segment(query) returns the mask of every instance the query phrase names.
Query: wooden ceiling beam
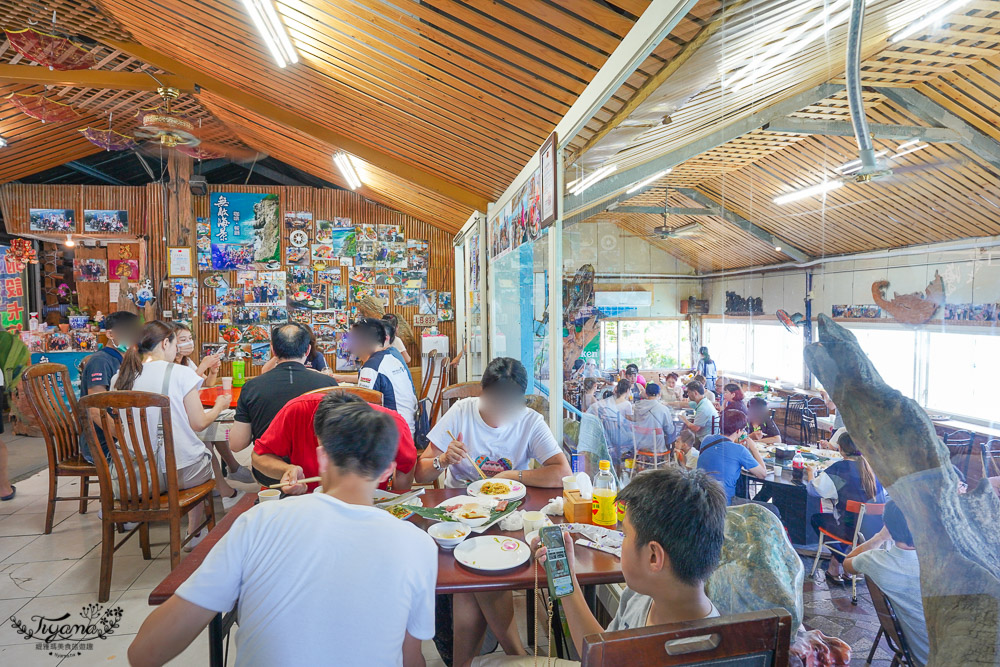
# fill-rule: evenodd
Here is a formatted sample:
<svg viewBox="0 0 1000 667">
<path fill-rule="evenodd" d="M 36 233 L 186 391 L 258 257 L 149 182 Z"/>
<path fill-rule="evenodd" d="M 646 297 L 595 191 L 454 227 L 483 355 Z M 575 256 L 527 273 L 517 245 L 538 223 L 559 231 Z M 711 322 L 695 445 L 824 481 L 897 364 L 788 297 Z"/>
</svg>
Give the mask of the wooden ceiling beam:
<svg viewBox="0 0 1000 667">
<path fill-rule="evenodd" d="M 307 135 L 343 150 L 368 163 L 447 198 L 480 211 L 486 211 L 488 198 L 416 167 L 392 155 L 380 151 L 258 96 L 240 89 L 150 48 L 134 43 L 105 40 L 109 45 L 158 68 L 177 73 L 238 106 L 253 111 L 274 122 Z"/>
<path fill-rule="evenodd" d="M 189 79 L 179 76 L 163 74 L 156 75 L 156 80 L 146 73 L 108 70 L 77 70 L 67 71 L 53 70 L 40 66 L 0 64 L 0 84 L 34 84 L 46 86 L 51 85 L 85 88 L 155 91 L 162 85 L 176 88 L 183 92 L 190 93 L 195 92 L 196 85 Z"/>
</svg>

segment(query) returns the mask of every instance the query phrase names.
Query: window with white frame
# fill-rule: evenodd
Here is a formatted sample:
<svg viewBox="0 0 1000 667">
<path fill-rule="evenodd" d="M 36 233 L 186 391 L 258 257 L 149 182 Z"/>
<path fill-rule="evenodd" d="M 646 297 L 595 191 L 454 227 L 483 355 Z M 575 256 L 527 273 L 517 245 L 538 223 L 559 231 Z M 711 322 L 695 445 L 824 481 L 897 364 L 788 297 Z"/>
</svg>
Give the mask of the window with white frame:
<svg viewBox="0 0 1000 667">
<path fill-rule="evenodd" d="M 1000 374 L 1000 336 L 973 333 L 935 332 L 926 334 L 926 405 L 931 412 L 943 412 L 953 415 L 970 417 L 990 421 L 1000 418 L 988 387 Z"/>
<path fill-rule="evenodd" d="M 631 363 L 646 369 L 661 368 L 666 369 L 691 367 L 691 360 L 689 336 L 689 323 L 685 320 L 619 320 L 602 322 L 600 351 L 602 368 L 622 368 Z"/>
<path fill-rule="evenodd" d="M 912 398 L 917 395 L 916 383 L 918 359 L 917 333 L 913 331 L 896 328 L 849 326 L 849 330 L 854 334 L 862 348 L 886 383 L 906 396 Z"/>
<path fill-rule="evenodd" d="M 706 321 L 703 342 L 708 348 L 719 369 L 727 372 L 764 378 L 781 378 L 800 385 L 803 375 L 803 337 L 802 330 L 789 331 L 776 322 L 747 320 Z"/>
</svg>

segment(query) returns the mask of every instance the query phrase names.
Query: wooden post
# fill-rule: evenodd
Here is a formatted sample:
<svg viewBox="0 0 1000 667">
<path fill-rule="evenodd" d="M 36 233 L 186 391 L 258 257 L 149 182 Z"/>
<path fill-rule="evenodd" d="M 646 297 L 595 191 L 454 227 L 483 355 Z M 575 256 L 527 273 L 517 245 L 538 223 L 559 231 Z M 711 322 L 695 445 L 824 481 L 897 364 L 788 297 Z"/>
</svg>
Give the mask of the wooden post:
<svg viewBox="0 0 1000 667">
<path fill-rule="evenodd" d="M 958 479 L 946 448 L 925 411 L 918 404 L 886 384 L 858 344 L 854 335 L 825 315 L 818 316 L 819 342 L 806 348 L 806 362 L 834 400 L 851 435 L 884 486 L 907 518 L 919 559 L 921 591 L 930 646 L 929 667 L 949 665 L 977 666 L 996 665 L 1000 655 L 1000 570 L 1000 499 L 985 478 L 961 496 L 958 492 Z"/>
<path fill-rule="evenodd" d="M 166 187 L 167 209 L 167 216 L 165 227 L 168 246 L 191 246 L 193 237 L 194 221 L 192 195 L 190 191 L 189 180 L 192 173 L 193 158 L 171 149 L 168 159 L 168 168 L 170 179 Z"/>
</svg>

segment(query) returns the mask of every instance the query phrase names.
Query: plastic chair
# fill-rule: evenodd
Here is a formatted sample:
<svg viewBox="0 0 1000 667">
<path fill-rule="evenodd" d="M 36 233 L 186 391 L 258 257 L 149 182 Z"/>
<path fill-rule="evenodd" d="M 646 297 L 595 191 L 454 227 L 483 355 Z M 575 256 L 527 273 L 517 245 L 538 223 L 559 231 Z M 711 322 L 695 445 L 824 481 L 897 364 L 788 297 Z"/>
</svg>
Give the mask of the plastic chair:
<svg viewBox="0 0 1000 667">
<path fill-rule="evenodd" d="M 881 624 L 865 664 L 870 665 L 881 638 L 885 637 L 890 650 L 895 654 L 891 665 L 905 665 L 909 667 L 914 664 L 902 627 L 895 614 L 891 601 L 870 577 L 866 577 L 866 583 L 877 615 Z"/>
<path fill-rule="evenodd" d="M 43 363 L 32 366 L 22 374 L 24 392 L 27 402 L 37 421 L 45 441 L 48 460 L 49 484 L 44 534 L 51 534 L 56 501 L 79 500 L 79 514 L 86 514 L 88 500 L 96 500 L 101 497 L 88 495 L 90 478 L 98 474 L 95 466 L 85 460 L 80 451 L 79 412 L 66 365 L 52 363 Z M 59 477 L 80 477 L 80 495 L 64 497 L 57 496 Z M 91 449 L 100 456 L 101 447 Z"/>
<path fill-rule="evenodd" d="M 762 667 L 783 667 L 789 664 L 791 616 L 785 609 L 772 609 L 700 620 L 590 635 L 584 638 L 581 667 L 607 667 L 623 665 L 655 665 L 659 667 L 669 667 L 703 665 L 758 665 Z"/>
<path fill-rule="evenodd" d="M 814 575 L 818 567 L 824 545 L 831 551 L 846 557 L 849 553 L 866 539 L 861 530 L 863 520 L 866 515 L 881 516 L 884 511 L 885 503 L 863 503 L 856 501 L 848 500 L 845 508 L 847 513 L 858 515 L 852 540 L 847 540 L 830 532 L 823 528 L 819 528 L 819 542 L 810 576 Z M 858 575 L 851 575 L 852 583 L 852 604 L 857 605 L 857 591 L 856 586 Z M 824 543 L 830 540 L 851 547 L 845 551 Z"/>
<path fill-rule="evenodd" d="M 135 391 L 110 391 L 83 397 L 79 403 L 83 419 L 83 430 L 93 451 L 101 451 L 94 426 L 100 426 L 104 432 L 111 458 L 110 462 L 98 455 L 95 459 L 100 488 L 102 515 L 102 536 L 99 602 L 105 602 L 109 599 L 114 553 L 138 530 L 144 559 L 151 559 L 148 521 L 169 521 L 171 570 L 180 563 L 180 550 L 192 537 L 181 539 L 181 519 L 202 502 L 205 506 L 206 518 L 194 533 L 215 527 L 215 518 L 212 492 L 215 486 L 215 479 L 187 489 L 179 489 L 172 433 L 172 424 L 169 397 L 159 394 Z M 155 449 L 159 435 L 149 430 L 148 411 L 158 409 L 163 438 L 163 458 L 165 462 L 165 485 L 160 482 Z M 115 523 L 139 522 L 115 545 Z M 95 424 L 91 409 L 97 410 L 99 423 Z"/>
<path fill-rule="evenodd" d="M 364 401 L 368 403 L 379 405 L 383 405 L 383 394 L 375 390 L 365 388 L 349 386 L 337 386 L 333 387 L 322 387 L 305 393 L 310 394 L 337 392 L 347 393 L 356 395 Z"/>
</svg>

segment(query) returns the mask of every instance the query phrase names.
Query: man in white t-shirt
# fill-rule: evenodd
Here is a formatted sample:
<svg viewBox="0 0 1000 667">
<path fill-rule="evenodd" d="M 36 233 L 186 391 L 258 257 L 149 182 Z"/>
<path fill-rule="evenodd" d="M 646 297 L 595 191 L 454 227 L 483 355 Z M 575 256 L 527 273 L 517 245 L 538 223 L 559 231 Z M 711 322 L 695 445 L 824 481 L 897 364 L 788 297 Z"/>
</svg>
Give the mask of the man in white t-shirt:
<svg viewBox="0 0 1000 667">
<path fill-rule="evenodd" d="M 417 463 L 414 479 L 418 483 L 431 483 L 445 471 L 445 486 L 452 488 L 461 488 L 480 477 L 469 460 L 470 456 L 487 476 L 499 479 L 516 479 L 529 486 L 561 488 L 563 477 L 572 473 L 569 463 L 541 415 L 525 407 L 527 373 L 520 361 L 502 356 L 491 361 L 482 375 L 482 396 L 459 400 L 442 416 L 428 435 L 430 443 Z M 512 594 L 507 592 L 454 595 L 454 665 L 464 665 L 478 652 L 488 623 L 507 655 L 525 655 L 514 619 Z M 534 459 L 541 463 L 540 467 L 532 469 L 529 462 Z"/>
<path fill-rule="evenodd" d="M 415 526 L 371 505 L 375 489 L 392 474 L 399 434 L 393 419 L 363 403 L 344 403 L 322 400 L 314 421 L 320 444 L 317 453 L 324 492 L 264 503 L 243 514 L 176 594 L 148 617 L 128 651 L 132 666 L 163 665 L 184 650 L 204 629 L 216 613 L 226 612 L 238 605 L 236 665 L 333 665 L 348 666 L 397 665 L 408 667 L 425 665 L 420 642 L 434 636 L 434 596 L 437 574 L 437 547 L 428 535 Z"/>
</svg>

